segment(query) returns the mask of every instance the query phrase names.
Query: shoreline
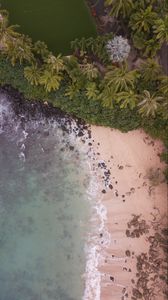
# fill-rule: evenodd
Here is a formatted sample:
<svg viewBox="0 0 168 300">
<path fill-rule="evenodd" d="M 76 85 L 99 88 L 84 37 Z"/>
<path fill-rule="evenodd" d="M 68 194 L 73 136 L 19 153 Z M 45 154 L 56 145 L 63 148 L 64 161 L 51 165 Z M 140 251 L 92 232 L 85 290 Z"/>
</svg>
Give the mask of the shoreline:
<svg viewBox="0 0 168 300">
<path fill-rule="evenodd" d="M 26 116 L 33 116 L 38 112 L 47 117 L 52 117 L 58 121 L 64 119 L 63 125 L 60 123 L 62 130 L 69 131 L 69 128 L 80 139 L 81 143 L 85 143 L 87 147 L 91 171 L 94 177 L 94 184 L 99 195 L 97 203 L 94 203 L 93 220 L 93 235 L 90 236 L 91 247 L 96 260 L 92 262 L 93 255 L 87 263 L 93 263 L 95 277 L 96 283 L 101 283 L 98 292 L 96 291 L 97 287 L 95 283 L 92 287 L 92 291 L 97 293 L 95 299 L 95 294 L 91 297 L 86 295 L 85 300 L 97 300 L 140 299 L 138 292 L 137 283 L 140 278 L 146 292 L 152 287 L 145 286 L 140 271 L 137 277 L 137 263 L 139 258 L 141 267 L 146 259 L 145 264 L 152 268 L 148 260 L 152 258 L 154 262 L 154 268 L 157 263 L 157 270 L 152 269 L 153 278 L 153 283 L 158 287 L 160 284 L 160 279 L 156 278 L 158 268 L 162 268 L 162 257 L 157 261 L 152 253 L 153 249 L 153 245 L 160 249 L 158 238 L 155 238 L 155 233 L 158 233 L 157 227 L 161 225 L 160 219 L 167 213 L 167 187 L 165 183 L 161 182 L 155 186 L 148 180 L 146 172 L 152 167 L 157 172 L 159 181 L 163 180 L 162 170 L 165 163 L 161 163 L 158 154 L 161 153 L 163 146 L 160 141 L 154 140 L 141 130 L 136 130 L 124 133 L 114 129 L 97 126 L 89 126 L 77 118 L 73 118 L 50 105 L 39 102 L 34 102 L 26 101 L 18 94 L 14 95 L 12 88 L 11 95 L 8 90 L 2 91 L 13 98 L 13 105 L 24 127 L 25 120 L 22 116 L 22 112 L 27 112 Z M 139 256 L 143 253 L 151 254 L 146 258 Z M 161 300 L 166 298 L 154 298 L 152 294 L 152 298 L 143 298 L 146 299 L 152 299 Z M 73 121 L 74 119 L 77 127 L 73 128 Z M 151 282 L 151 279 L 145 278 L 146 282 Z M 89 270 L 91 277 L 93 269 Z M 88 283 L 92 284 L 90 276 Z M 162 276 L 162 270 L 160 269 L 160 276 Z M 97 219 L 94 219 L 96 213 Z M 101 220 L 103 223 L 98 224 Z M 108 232 L 105 231 L 107 226 Z M 142 288 L 140 292 L 142 295 Z"/>
<path fill-rule="evenodd" d="M 166 164 L 160 162 L 159 155 L 163 149 L 162 143 L 149 137 L 143 130 L 136 130 L 126 133 L 122 133 L 117 130 L 96 126 L 91 126 L 91 131 L 93 143 L 93 151 L 96 157 L 96 163 L 104 162 L 107 167 L 104 173 L 107 174 L 107 168 L 110 173 L 108 182 L 105 181 L 104 187 L 102 190 L 102 204 L 105 208 L 107 213 L 107 218 L 105 225 L 108 229 L 110 236 L 110 242 L 109 246 L 101 247 L 100 254 L 99 265 L 98 269 L 101 276 L 101 285 L 100 300 L 139 299 L 152 299 L 161 300 L 165 299 L 162 292 L 165 287 L 165 281 L 157 277 L 157 272 L 161 277 L 165 276 L 164 265 L 165 253 L 161 252 L 161 247 L 157 238 L 161 229 L 165 230 L 167 223 L 167 185 L 163 181 L 162 170 Z M 148 178 L 153 169 L 157 183 L 153 182 Z M 145 270 L 145 264 L 148 264 L 149 272 L 146 269 L 146 276 L 144 279 L 142 274 Z M 104 241 L 103 231 L 99 238 L 103 245 Z M 157 262 L 152 251 L 157 250 Z M 167 237 L 165 237 L 165 243 L 167 243 Z M 160 285 L 162 290 L 159 291 Z M 137 268 L 139 262 L 139 270 Z"/>
</svg>

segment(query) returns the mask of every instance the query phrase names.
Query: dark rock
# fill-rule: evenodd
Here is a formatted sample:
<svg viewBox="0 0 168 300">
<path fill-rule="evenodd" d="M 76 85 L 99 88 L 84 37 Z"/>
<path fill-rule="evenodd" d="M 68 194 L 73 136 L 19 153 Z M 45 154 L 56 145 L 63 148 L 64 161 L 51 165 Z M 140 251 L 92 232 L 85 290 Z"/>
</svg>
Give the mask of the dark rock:
<svg viewBox="0 0 168 300">
<path fill-rule="evenodd" d="M 80 137 L 84 135 L 84 132 L 83 131 L 79 131 L 78 136 Z"/>
<path fill-rule="evenodd" d="M 112 184 L 109 184 L 109 188 L 112 189 L 113 189 L 113 188 Z"/>
<path fill-rule="evenodd" d="M 69 146 L 69 148 L 72 152 L 74 150 L 74 146 Z"/>
<path fill-rule="evenodd" d="M 135 298 L 138 299 L 142 299 L 142 293 L 137 289 L 133 289 L 133 296 L 137 297 Z"/>
<path fill-rule="evenodd" d="M 130 250 L 126 250 L 125 255 L 126 253 L 126 256 L 130 257 L 131 255 L 131 254 Z"/>
<path fill-rule="evenodd" d="M 126 236 L 129 237 L 130 237 L 130 232 L 127 228 L 126 232 Z"/>
</svg>

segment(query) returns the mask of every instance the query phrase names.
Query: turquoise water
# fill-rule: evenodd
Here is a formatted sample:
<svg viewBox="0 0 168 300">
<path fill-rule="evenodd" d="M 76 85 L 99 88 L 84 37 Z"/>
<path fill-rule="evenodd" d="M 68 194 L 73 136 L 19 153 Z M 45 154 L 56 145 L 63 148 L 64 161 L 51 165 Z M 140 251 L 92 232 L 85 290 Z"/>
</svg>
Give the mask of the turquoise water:
<svg viewBox="0 0 168 300">
<path fill-rule="evenodd" d="M 86 5 L 85 0 L 27 0 L 29 1 L 21 0 L 1 0 L 0 2 L 2 8 L 6 8 L 10 13 L 10 19 L 12 24 L 16 24 L 20 25 L 20 31 L 32 37 L 34 41 L 41 40 L 46 42 L 50 50 L 51 50 L 57 53 L 70 54 L 70 42 L 76 38 L 88 37 L 96 35 L 96 29 L 92 19 L 90 15 Z"/>
<path fill-rule="evenodd" d="M 87 167 L 85 154 L 80 153 L 74 138 L 61 130 L 53 121 L 49 123 L 31 120 L 22 128 L 11 108 L 1 95 L 0 100 L 0 205 L 0 300 L 81 300 L 84 292 L 84 283 L 82 276 L 85 270 L 86 257 L 84 249 L 86 241 L 90 212 L 90 208 L 86 192 L 89 182 L 89 171 Z M 70 145 L 75 147 L 70 149 Z"/>
</svg>

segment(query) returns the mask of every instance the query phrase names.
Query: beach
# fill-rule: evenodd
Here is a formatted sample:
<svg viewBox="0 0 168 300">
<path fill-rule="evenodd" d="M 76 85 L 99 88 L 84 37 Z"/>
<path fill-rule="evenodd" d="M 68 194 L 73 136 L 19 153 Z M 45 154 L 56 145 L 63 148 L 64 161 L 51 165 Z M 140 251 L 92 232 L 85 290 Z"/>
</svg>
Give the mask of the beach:
<svg viewBox="0 0 168 300">
<path fill-rule="evenodd" d="M 142 130 L 136 130 L 126 133 L 122 133 L 117 130 L 96 126 L 91 126 L 92 140 L 92 145 L 98 167 L 103 169 L 104 175 L 99 178 L 103 185 L 101 201 L 106 210 L 107 215 L 104 230 L 109 232 L 109 242 L 105 241 L 104 232 L 99 233 L 100 245 L 100 256 L 98 270 L 101 277 L 100 300 L 151 299 L 161 300 L 166 298 L 164 293 L 166 284 L 166 272 L 167 264 L 165 255 L 167 228 L 167 187 L 162 172 L 165 166 L 160 160 L 159 156 L 163 150 L 163 146 L 161 142 L 153 139 Z"/>
<path fill-rule="evenodd" d="M 1 229 L 2 236 L 9 236 L 7 241 L 25 245 L 17 257 L 15 267 L 25 260 L 19 258 L 32 248 L 32 253 L 43 228 L 44 238 L 43 256 L 46 260 L 46 253 L 55 253 L 50 258 L 54 259 L 53 268 L 59 274 L 64 274 L 64 270 L 70 270 L 66 278 L 60 282 L 73 285 L 69 278 L 73 279 L 74 289 L 64 287 L 57 289 L 55 285 L 56 280 L 50 266 L 43 273 L 53 275 L 52 281 L 53 297 L 60 295 L 69 296 L 63 291 L 72 290 L 74 299 L 81 299 L 83 284 L 85 288 L 82 300 L 123 300 L 127 299 L 162 300 L 167 299 L 165 295 L 167 274 L 167 263 L 166 256 L 168 231 L 167 226 L 167 186 L 164 180 L 163 171 L 166 165 L 159 160 L 164 146 L 159 140 L 154 140 L 142 130 L 136 130 L 124 133 L 117 130 L 98 126 L 89 126 L 79 120 L 75 120 L 66 115 L 58 109 L 39 102 L 31 103 L 19 97 L 17 93 L 7 94 L 2 90 L 1 101 L 1 134 L 5 130 L 7 137 L 11 135 L 16 137 L 15 147 L 9 146 L 1 136 L 1 141 L 5 148 L 4 154 L 12 150 L 16 152 L 14 161 L 18 162 L 18 170 L 13 163 L 12 170 L 17 172 L 17 176 L 11 177 L 13 188 L 17 190 L 7 194 L 11 195 L 11 199 L 6 197 L 6 186 L 3 182 L 5 204 L 14 205 L 14 194 L 17 201 L 30 195 L 30 199 L 23 201 L 24 206 L 19 202 L 18 214 L 10 215 L 10 222 L 7 222 L 7 234 Z M 30 181 L 24 185 L 22 172 L 29 163 L 41 173 L 32 172 Z M 16 299 L 24 290 L 15 290 L 17 279 L 21 277 L 16 276 L 16 281 L 10 291 L 8 290 L 9 278 L 6 286 L 1 287 L 1 294 L 15 293 Z M 11 169 L 6 166 L 1 170 L 9 169 L 9 174 L 3 172 L 1 181 L 10 183 Z M 35 266 L 40 252 L 36 251 L 34 256 L 28 255 Z M 25 232 L 30 238 L 29 247 L 19 239 L 25 237 Z M 59 249 L 58 244 L 59 238 L 61 247 L 60 253 L 62 260 L 55 261 L 58 255 L 55 249 Z M 44 292 L 49 294 L 48 289 L 48 281 L 44 277 L 43 282 Z M 23 278 L 25 282 L 19 284 L 29 284 L 29 269 Z M 54 251 L 44 249 L 48 245 L 53 244 L 54 240 L 56 244 Z M 41 202 L 36 211 L 34 204 L 39 198 Z M 34 271 L 41 275 L 41 266 L 38 260 L 39 272 L 36 267 Z M 49 225 L 49 232 L 53 231 L 53 235 L 47 234 L 45 224 Z M 73 235 L 67 231 L 72 221 Z M 12 256 L 17 252 L 12 245 L 7 249 L 12 249 Z M 4 265 L 4 270 L 11 270 L 10 264 Z M 39 208 L 45 218 L 45 223 L 39 214 Z M 63 269 L 62 273 L 58 268 L 59 262 Z M 8 220 L 3 212 L 2 205 L 1 210 L 4 219 Z M 17 185 L 13 183 L 13 178 L 17 178 Z M 10 262 L 10 260 L 1 258 L 3 262 Z M 56 202 L 56 198 L 61 199 L 60 204 Z M 19 192 L 23 192 L 23 196 L 19 198 Z M 51 241 L 46 241 L 46 237 L 51 237 Z M 39 184 L 40 195 L 36 190 Z M 15 225 L 9 226 L 12 219 Z M 60 184 L 54 180 L 60 178 Z M 85 249 L 85 258 L 81 256 Z M 20 265 L 20 269 L 25 269 L 24 265 Z M 1 271 L 4 277 L 7 271 Z M 46 223 L 46 218 L 53 223 Z M 12 151 L 8 157 L 11 161 Z M 9 254 L 7 251 L 3 251 L 4 255 Z M 33 147 L 37 140 L 37 148 Z M 21 178 L 22 186 L 19 180 L 19 173 Z M 37 218 L 33 217 L 37 210 Z M 34 286 L 30 292 L 34 294 Z M 72 244 L 68 247 L 67 240 Z M 7 160 L 2 158 L 2 164 Z M 64 196 L 59 196 L 62 190 Z M 68 206 L 75 201 L 74 206 Z M 24 297 L 30 297 L 28 292 Z M 39 228 L 39 235 L 35 229 Z M 62 223 L 63 228 L 58 229 Z M 31 139 L 34 138 L 32 147 Z M 26 173 L 26 181 L 29 173 Z M 64 247 L 62 242 L 67 243 Z M 20 231 L 24 233 L 19 236 Z M 38 118 L 38 123 L 34 117 Z M 59 208 L 58 213 L 55 208 Z M 10 231 L 14 241 L 10 236 Z M 83 261 L 83 266 L 79 267 Z"/>
</svg>

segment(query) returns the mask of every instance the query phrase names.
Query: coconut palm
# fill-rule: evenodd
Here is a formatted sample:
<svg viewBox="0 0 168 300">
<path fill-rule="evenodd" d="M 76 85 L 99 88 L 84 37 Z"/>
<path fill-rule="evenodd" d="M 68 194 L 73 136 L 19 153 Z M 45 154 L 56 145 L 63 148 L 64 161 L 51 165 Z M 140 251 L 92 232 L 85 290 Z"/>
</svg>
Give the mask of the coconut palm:
<svg viewBox="0 0 168 300">
<path fill-rule="evenodd" d="M 63 59 L 62 59 L 60 54 L 57 56 L 55 56 L 51 54 L 45 59 L 45 61 L 48 67 L 51 71 L 56 71 L 57 73 L 63 70 L 64 70 L 64 64 Z"/>
<path fill-rule="evenodd" d="M 131 19 L 130 17 L 129 27 L 134 31 L 140 32 L 142 31 L 146 32 L 150 32 L 153 24 L 154 26 L 154 23 L 157 17 L 157 14 L 153 11 L 152 10 L 152 6 L 149 6 L 145 9 L 141 9 L 136 12 L 137 13 L 132 14 Z"/>
<path fill-rule="evenodd" d="M 86 95 L 89 100 L 94 99 L 92 100 L 96 100 L 98 96 L 99 92 L 98 90 L 95 82 L 89 82 L 86 86 Z"/>
<path fill-rule="evenodd" d="M 82 37 L 80 41 L 79 39 L 79 44 L 80 56 L 84 56 L 86 52 L 87 48 L 86 50 L 86 38 Z"/>
<path fill-rule="evenodd" d="M 103 108 L 104 107 L 113 108 L 113 105 L 116 101 L 117 94 L 115 89 L 113 87 L 105 86 L 101 93 L 98 97 L 99 100 L 101 100 Z"/>
<path fill-rule="evenodd" d="M 65 95 L 66 96 L 68 96 L 70 100 L 74 99 L 78 93 L 80 89 L 79 85 L 77 84 L 79 83 L 76 83 L 72 82 L 68 87 L 66 90 Z"/>
<path fill-rule="evenodd" d="M 160 19 L 156 20 L 154 25 L 153 26 L 154 32 L 156 35 L 156 39 L 159 40 L 159 41 L 162 45 L 164 42 L 168 42 L 168 15 L 165 15 L 167 16 L 163 19 Z"/>
<path fill-rule="evenodd" d="M 85 63 L 87 64 L 80 65 L 82 72 L 87 78 L 87 79 L 91 81 L 92 79 L 96 79 L 97 78 L 99 73 L 97 68 L 92 64 L 90 63 Z"/>
<path fill-rule="evenodd" d="M 135 82 L 135 81 L 138 76 L 137 70 L 133 70 L 129 71 L 127 66 L 128 65 L 124 64 L 120 67 L 110 67 L 106 74 L 105 75 L 105 85 L 106 83 L 109 87 L 113 87 L 113 89 L 117 92 L 129 90 L 131 87 L 133 90 Z"/>
<path fill-rule="evenodd" d="M 166 76 L 160 76 L 159 81 L 160 79 L 159 91 L 165 95 L 168 95 L 168 76 L 164 75 Z"/>
<path fill-rule="evenodd" d="M 105 0 L 105 3 L 108 7 L 110 4 L 111 8 L 110 15 L 112 15 L 116 17 L 117 17 L 121 14 L 124 17 L 128 16 L 132 10 L 133 6 L 134 8 L 133 1 L 131 0 Z"/>
<path fill-rule="evenodd" d="M 21 36 L 20 35 L 19 33 L 15 31 L 19 26 L 17 25 L 10 25 L 9 27 L 9 22 L 8 17 L 9 15 L 7 11 L 5 10 L 0 10 L 0 49 L 4 50 L 8 50 L 8 42 L 12 40 L 13 38 L 17 38 Z"/>
<path fill-rule="evenodd" d="M 138 31 L 132 33 L 132 39 L 134 47 L 140 50 L 143 50 L 145 47 L 145 43 L 148 38 L 148 34 L 144 32 L 140 31 L 142 32 L 136 32 Z"/>
<path fill-rule="evenodd" d="M 138 97 L 138 95 L 132 90 L 128 90 L 130 91 L 124 91 L 117 94 L 116 101 L 121 104 L 120 105 L 121 110 L 123 108 L 127 108 L 129 106 L 132 111 L 133 107 L 134 109 L 137 103 Z"/>
<path fill-rule="evenodd" d="M 40 84 L 44 86 L 44 87 L 47 92 L 52 92 L 50 91 L 55 90 L 59 89 L 61 80 L 62 80 L 62 78 L 59 74 L 55 74 L 49 70 L 45 69 L 40 77 L 39 82 Z"/>
<path fill-rule="evenodd" d="M 24 74 L 25 78 L 29 81 L 31 85 L 36 85 L 36 87 L 39 83 L 41 75 L 41 70 L 37 64 L 33 64 L 33 65 L 25 67 L 24 70 Z"/>
<path fill-rule="evenodd" d="M 149 39 L 151 40 L 147 40 L 145 43 L 145 49 L 143 55 L 146 57 L 155 57 L 157 53 L 160 49 L 161 47 L 160 43 L 157 43 L 155 39 Z"/>
<path fill-rule="evenodd" d="M 34 43 L 34 47 L 33 49 L 36 54 L 40 55 L 43 60 L 46 59 L 46 58 L 49 54 L 50 53 L 46 44 L 42 41 L 38 41 Z"/>
<path fill-rule="evenodd" d="M 68 75 L 73 82 L 77 81 L 82 75 L 82 70 L 81 72 L 80 66 L 76 57 L 75 56 L 71 56 L 69 57 L 64 57 L 64 61 L 65 69 Z"/>
<path fill-rule="evenodd" d="M 142 63 L 140 67 L 140 71 L 144 80 L 147 82 L 157 80 L 159 76 L 160 75 L 162 70 L 160 65 L 158 64 L 156 60 L 149 58 L 147 60 Z"/>
<path fill-rule="evenodd" d="M 160 112 L 164 120 L 168 120 L 168 97 L 167 95 L 164 99 L 164 100 L 160 107 Z"/>
<path fill-rule="evenodd" d="M 13 66 L 15 65 L 17 61 L 21 64 L 25 61 L 31 62 L 34 61 L 34 56 L 32 52 L 32 42 L 30 38 L 26 36 L 22 35 L 19 38 L 15 39 L 12 40 L 8 42 L 8 56 L 10 59 Z"/>
<path fill-rule="evenodd" d="M 139 113 L 143 116 L 147 116 L 146 117 L 150 116 L 155 117 L 156 113 L 160 107 L 161 100 L 162 102 L 164 98 L 165 97 L 160 96 L 155 93 L 154 94 L 150 94 L 150 92 L 146 90 L 144 90 L 142 97 L 141 95 L 141 100 L 138 105 L 139 109 Z"/>
</svg>

